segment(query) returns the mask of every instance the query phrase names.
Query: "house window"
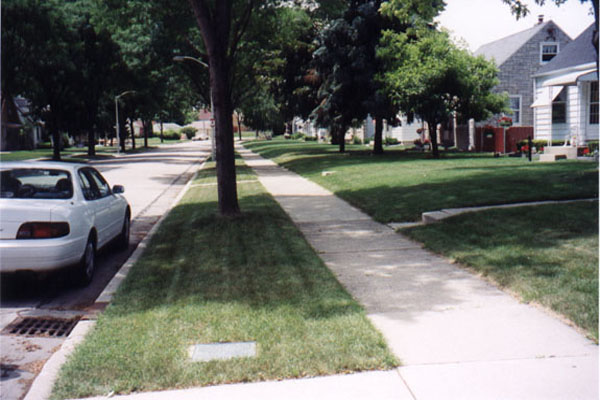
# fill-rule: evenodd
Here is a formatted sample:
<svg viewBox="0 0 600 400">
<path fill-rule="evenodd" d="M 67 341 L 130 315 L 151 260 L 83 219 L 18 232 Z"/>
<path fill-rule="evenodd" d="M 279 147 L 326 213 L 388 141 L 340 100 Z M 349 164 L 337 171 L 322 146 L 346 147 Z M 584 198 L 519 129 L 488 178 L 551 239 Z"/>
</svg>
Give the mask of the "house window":
<svg viewBox="0 0 600 400">
<path fill-rule="evenodd" d="M 509 102 L 510 108 L 512 111 L 512 116 L 513 124 L 518 126 L 521 122 L 521 96 L 509 96 Z"/>
<path fill-rule="evenodd" d="M 590 102 L 589 123 L 592 124 L 599 124 L 599 86 L 598 81 L 593 81 L 595 82 L 591 82 L 590 97 Z"/>
<path fill-rule="evenodd" d="M 541 52 L 540 59 L 542 64 L 545 63 L 549 62 L 551 60 L 558 54 L 559 50 L 559 44 L 557 43 L 542 43 L 541 46 Z"/>
<path fill-rule="evenodd" d="M 552 123 L 556 124 L 559 123 L 566 123 L 567 94 L 564 87 L 559 94 L 552 103 Z"/>
</svg>

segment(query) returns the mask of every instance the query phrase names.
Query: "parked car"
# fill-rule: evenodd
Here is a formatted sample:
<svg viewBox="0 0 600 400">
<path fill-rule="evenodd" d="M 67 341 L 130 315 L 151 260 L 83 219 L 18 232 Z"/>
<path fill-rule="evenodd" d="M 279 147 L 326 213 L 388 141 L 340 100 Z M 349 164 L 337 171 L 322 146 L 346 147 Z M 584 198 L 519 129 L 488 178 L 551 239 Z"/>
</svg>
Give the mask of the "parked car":
<svg viewBox="0 0 600 400">
<path fill-rule="evenodd" d="M 0 170 L 0 272 L 7 273 L 22 271 L 43 272 L 67 267 L 72 268 L 72 280 L 81 285 L 87 285 L 92 279 L 96 265 L 96 252 L 115 239 L 121 247 L 129 246 L 130 220 L 131 213 L 129 204 L 123 195 L 124 186 L 116 185 L 111 188 L 102 175 L 90 165 L 59 162 L 1 162 Z"/>
</svg>

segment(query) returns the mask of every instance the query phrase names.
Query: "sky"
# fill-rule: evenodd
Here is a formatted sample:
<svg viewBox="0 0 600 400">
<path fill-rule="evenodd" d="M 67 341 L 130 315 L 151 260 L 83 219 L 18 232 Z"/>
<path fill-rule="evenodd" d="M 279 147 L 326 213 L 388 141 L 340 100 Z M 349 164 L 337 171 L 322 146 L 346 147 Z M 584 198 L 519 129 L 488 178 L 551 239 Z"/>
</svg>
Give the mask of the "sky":
<svg viewBox="0 0 600 400">
<path fill-rule="evenodd" d="M 583 4 L 578 0 L 569 0 L 558 8 L 552 0 L 547 0 L 545 5 L 540 7 L 533 0 L 524 2 L 528 4 L 530 12 L 527 17 L 516 20 L 515 16 L 511 14 L 509 6 L 499 0 L 446 0 L 447 4 L 445 10 L 437 19 L 441 26 L 451 31 L 455 39 L 464 39 L 471 51 L 475 51 L 479 46 L 527 29 L 535 25 L 540 14 L 544 14 L 544 21 L 552 20 L 565 32 L 574 39 L 594 21 L 594 17 L 590 13 L 591 1 Z"/>
</svg>

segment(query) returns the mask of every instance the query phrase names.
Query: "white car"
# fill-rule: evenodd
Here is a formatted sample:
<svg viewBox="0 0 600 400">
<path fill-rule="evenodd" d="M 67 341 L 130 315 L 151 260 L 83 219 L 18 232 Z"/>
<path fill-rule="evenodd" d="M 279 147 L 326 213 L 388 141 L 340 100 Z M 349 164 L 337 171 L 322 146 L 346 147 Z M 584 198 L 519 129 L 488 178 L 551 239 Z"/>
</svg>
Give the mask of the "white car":
<svg viewBox="0 0 600 400">
<path fill-rule="evenodd" d="M 73 266 L 73 279 L 77 284 L 86 285 L 91 281 L 96 265 L 96 252 L 114 239 L 123 247 L 129 246 L 130 217 L 131 213 L 129 204 L 122 194 L 125 188 L 116 184 L 112 189 L 99 172 L 89 165 L 60 162 L 4 162 L 0 163 L 0 272 L 7 273 L 22 271 L 42 272 Z"/>
</svg>

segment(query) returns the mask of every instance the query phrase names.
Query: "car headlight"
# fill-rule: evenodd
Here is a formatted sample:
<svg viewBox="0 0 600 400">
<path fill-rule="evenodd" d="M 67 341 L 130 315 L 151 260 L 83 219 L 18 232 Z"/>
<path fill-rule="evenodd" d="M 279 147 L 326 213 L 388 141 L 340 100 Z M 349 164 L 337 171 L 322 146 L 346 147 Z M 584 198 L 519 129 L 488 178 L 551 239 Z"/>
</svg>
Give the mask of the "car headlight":
<svg viewBox="0 0 600 400">
<path fill-rule="evenodd" d="M 26 222 L 21 225 L 17 233 L 16 239 L 31 239 L 54 238 L 62 237 L 68 235 L 70 232 L 70 228 L 68 222 Z"/>
</svg>

